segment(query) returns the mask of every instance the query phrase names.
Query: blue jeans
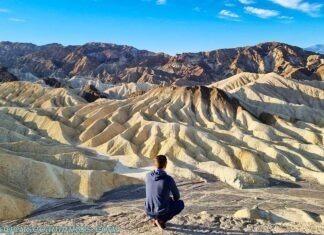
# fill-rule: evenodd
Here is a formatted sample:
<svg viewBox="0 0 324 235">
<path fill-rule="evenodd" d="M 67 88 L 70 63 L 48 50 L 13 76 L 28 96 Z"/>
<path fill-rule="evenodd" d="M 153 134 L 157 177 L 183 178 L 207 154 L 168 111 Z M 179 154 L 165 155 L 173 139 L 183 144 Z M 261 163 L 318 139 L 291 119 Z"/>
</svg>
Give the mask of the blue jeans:
<svg viewBox="0 0 324 235">
<path fill-rule="evenodd" d="M 178 200 L 176 201 L 170 200 L 169 209 L 169 211 L 165 214 L 157 216 L 157 219 L 159 219 L 165 222 L 171 220 L 174 216 L 179 214 L 184 208 L 184 202 L 182 200 Z"/>
</svg>

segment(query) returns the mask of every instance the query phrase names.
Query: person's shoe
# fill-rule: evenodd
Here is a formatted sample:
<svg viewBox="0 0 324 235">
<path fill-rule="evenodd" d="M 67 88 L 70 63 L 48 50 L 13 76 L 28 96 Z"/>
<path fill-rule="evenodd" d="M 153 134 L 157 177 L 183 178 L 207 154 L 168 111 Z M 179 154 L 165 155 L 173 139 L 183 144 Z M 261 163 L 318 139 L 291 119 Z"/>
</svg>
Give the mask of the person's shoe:
<svg viewBox="0 0 324 235">
<path fill-rule="evenodd" d="M 161 229 L 165 229 L 166 227 L 165 222 L 161 220 L 156 220 L 154 221 L 156 225 L 157 226 Z"/>
<path fill-rule="evenodd" d="M 154 219 L 152 219 L 152 224 L 156 227 L 157 227 L 156 220 Z"/>
</svg>

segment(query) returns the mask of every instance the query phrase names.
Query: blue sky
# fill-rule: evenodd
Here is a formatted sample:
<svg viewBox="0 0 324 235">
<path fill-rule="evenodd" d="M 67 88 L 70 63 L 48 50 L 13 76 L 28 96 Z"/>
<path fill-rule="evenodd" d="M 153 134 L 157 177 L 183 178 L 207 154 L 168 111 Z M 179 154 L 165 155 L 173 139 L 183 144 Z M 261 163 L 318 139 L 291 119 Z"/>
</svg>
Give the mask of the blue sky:
<svg viewBox="0 0 324 235">
<path fill-rule="evenodd" d="M 107 42 L 130 45 L 142 49 L 172 54 L 184 52 L 193 52 L 240 46 L 251 45 L 267 41 L 279 41 L 303 47 L 324 42 L 324 0 L 319 0 L 0 0 L 0 41 L 32 42 L 38 44 L 45 44 L 55 42 L 67 45 L 82 44 L 88 42 Z"/>
</svg>

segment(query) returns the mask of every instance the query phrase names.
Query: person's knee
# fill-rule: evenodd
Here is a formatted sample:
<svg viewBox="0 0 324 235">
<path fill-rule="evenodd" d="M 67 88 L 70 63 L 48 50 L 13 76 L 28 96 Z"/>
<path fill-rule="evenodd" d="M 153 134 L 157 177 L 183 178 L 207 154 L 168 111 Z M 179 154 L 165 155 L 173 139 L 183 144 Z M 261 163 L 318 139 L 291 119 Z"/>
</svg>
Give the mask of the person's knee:
<svg viewBox="0 0 324 235">
<path fill-rule="evenodd" d="M 178 207 L 181 212 L 184 208 L 185 207 L 184 202 L 183 200 L 179 200 L 178 203 Z"/>
</svg>

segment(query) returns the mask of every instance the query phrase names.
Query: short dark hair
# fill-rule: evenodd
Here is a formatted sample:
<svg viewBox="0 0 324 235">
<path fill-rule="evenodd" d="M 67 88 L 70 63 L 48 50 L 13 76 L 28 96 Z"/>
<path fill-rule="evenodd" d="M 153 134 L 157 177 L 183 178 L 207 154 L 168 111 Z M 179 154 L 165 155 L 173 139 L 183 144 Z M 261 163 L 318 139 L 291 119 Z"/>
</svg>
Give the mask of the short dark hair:
<svg viewBox="0 0 324 235">
<path fill-rule="evenodd" d="M 166 167 L 167 163 L 167 157 L 164 155 L 157 155 L 155 158 L 157 164 L 157 168 L 162 169 Z"/>
</svg>

